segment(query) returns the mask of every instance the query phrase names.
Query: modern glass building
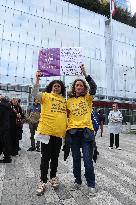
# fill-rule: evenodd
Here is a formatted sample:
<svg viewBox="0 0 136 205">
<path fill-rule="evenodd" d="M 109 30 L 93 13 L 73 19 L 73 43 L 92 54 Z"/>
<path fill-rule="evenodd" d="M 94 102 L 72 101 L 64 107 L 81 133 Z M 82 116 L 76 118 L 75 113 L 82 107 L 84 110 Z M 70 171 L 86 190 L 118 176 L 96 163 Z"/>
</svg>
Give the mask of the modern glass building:
<svg viewBox="0 0 136 205">
<path fill-rule="evenodd" d="M 103 98 L 107 98 L 111 97 L 116 99 L 121 98 L 126 98 L 131 101 L 136 98 L 136 89 L 135 85 L 136 79 L 136 29 L 115 21 L 112 24 L 112 35 L 110 32 L 109 25 L 105 23 L 107 19 L 103 16 L 61 0 L 48 0 L 44 1 L 40 0 L 0 0 L 0 12 L 1 16 L 0 21 L 0 93 L 7 93 L 12 96 L 21 97 L 25 103 L 28 102 L 29 91 L 29 87 L 34 83 L 35 73 L 38 68 L 38 53 L 41 48 L 58 47 L 82 47 L 84 52 L 84 62 L 87 68 L 88 72 L 92 75 L 96 82 L 98 87 L 97 92 L 97 96 L 101 96 Z M 60 77 L 65 81 L 67 88 L 76 77 L 75 77 Z M 53 78 L 42 78 L 41 83 L 42 87 Z"/>
</svg>

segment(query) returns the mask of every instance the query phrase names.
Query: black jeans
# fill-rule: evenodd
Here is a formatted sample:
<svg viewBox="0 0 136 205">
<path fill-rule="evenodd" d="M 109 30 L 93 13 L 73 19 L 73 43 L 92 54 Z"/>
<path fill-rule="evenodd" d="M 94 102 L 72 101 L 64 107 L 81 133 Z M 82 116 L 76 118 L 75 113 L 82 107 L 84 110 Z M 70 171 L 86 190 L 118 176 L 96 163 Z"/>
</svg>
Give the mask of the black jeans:
<svg viewBox="0 0 136 205">
<path fill-rule="evenodd" d="M 10 158 L 11 153 L 12 149 L 12 143 L 10 134 L 10 130 L 3 130 L 5 131 L 0 131 L 0 153 L 1 155 L 3 151 L 4 157 L 5 158 Z"/>
<path fill-rule="evenodd" d="M 58 159 L 62 143 L 62 139 L 58 137 L 52 136 L 50 136 L 50 139 L 48 144 L 41 143 L 41 155 L 42 153 L 41 162 L 40 168 L 41 170 L 41 180 L 45 183 L 46 183 L 48 179 L 47 177 L 49 166 L 49 161 L 50 163 L 50 178 L 52 178 L 56 177 L 57 170 L 58 164 Z"/>
<path fill-rule="evenodd" d="M 85 170 L 85 176 L 87 183 L 88 187 L 95 187 L 95 176 L 93 164 L 93 159 L 92 161 L 93 155 L 93 142 L 87 141 L 83 139 L 82 133 L 78 134 L 77 132 L 76 134 L 72 135 L 71 140 L 71 146 L 73 161 L 73 173 L 75 178 L 75 182 L 79 184 L 83 183 L 82 182 L 81 175 L 81 156 L 80 149 L 82 146 L 83 158 Z"/>
<path fill-rule="evenodd" d="M 115 134 L 115 145 L 117 149 L 119 146 L 119 134 Z M 110 147 L 113 147 L 114 141 L 114 134 L 112 133 L 110 133 Z"/>
</svg>

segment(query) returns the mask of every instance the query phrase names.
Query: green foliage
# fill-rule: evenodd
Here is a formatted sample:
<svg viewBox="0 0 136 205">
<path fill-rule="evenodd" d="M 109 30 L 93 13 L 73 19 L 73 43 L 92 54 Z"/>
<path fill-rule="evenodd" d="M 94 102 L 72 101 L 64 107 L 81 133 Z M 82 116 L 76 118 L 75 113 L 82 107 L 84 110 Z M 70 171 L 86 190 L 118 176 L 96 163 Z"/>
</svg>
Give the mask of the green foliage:
<svg viewBox="0 0 136 205">
<path fill-rule="evenodd" d="M 130 25 L 136 28 L 136 12 L 133 17 L 132 17 L 130 21 Z"/>
<path fill-rule="evenodd" d="M 128 25 L 132 25 L 130 23 L 132 16 L 131 18 L 131 13 L 130 13 L 126 10 L 121 9 L 123 8 L 118 7 L 116 10 L 114 17 L 115 20 L 119 21 Z"/>
<path fill-rule="evenodd" d="M 108 3 L 103 3 L 103 4 L 98 0 L 64 0 L 72 4 L 74 4 L 78 6 L 94 12 L 108 17 L 109 19 L 110 15 L 110 4 Z M 115 14 L 113 18 L 114 19 L 125 24 L 132 26 L 136 28 L 136 12 L 133 17 L 132 15 L 131 17 L 131 13 L 126 10 L 121 9 L 123 8 L 117 7 L 116 10 Z"/>
</svg>

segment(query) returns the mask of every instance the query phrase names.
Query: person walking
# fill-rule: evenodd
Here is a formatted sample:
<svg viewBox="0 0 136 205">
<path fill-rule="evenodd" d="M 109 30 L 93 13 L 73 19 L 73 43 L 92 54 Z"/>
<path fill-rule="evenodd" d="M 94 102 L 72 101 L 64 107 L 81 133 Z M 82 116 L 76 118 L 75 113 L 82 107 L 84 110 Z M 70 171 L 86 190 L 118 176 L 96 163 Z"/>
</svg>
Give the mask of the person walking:
<svg viewBox="0 0 136 205">
<path fill-rule="evenodd" d="M 40 181 L 37 191 L 37 196 L 43 195 L 46 189 L 48 179 L 47 177 L 49 166 L 49 161 L 50 163 L 50 182 L 53 188 L 58 188 L 59 186 L 59 180 L 57 176 L 58 159 L 62 143 L 62 139 L 65 135 L 66 129 L 67 114 L 66 110 L 65 89 L 65 87 L 62 81 L 58 80 L 54 80 L 46 87 L 45 92 L 41 93 L 39 93 L 39 82 L 41 74 L 42 73 L 38 72 L 36 74 L 36 82 L 32 91 L 32 95 L 37 99 L 38 99 L 41 104 L 41 113 L 37 130 L 35 137 L 35 141 L 36 140 L 41 142 L 41 163 L 40 168 L 41 172 Z"/>
<path fill-rule="evenodd" d="M 40 142 L 38 141 L 36 142 L 36 146 L 35 144 L 35 140 L 34 138 L 35 132 L 37 129 L 37 128 L 39 121 L 41 109 L 41 106 L 37 99 L 34 99 L 34 103 L 33 104 L 28 110 L 28 116 L 29 114 L 28 119 L 29 127 L 31 135 L 30 139 L 31 141 L 31 147 L 26 151 L 33 151 L 37 150 L 35 151 L 40 152 Z"/>
<path fill-rule="evenodd" d="M 81 65 L 80 68 L 81 68 L 81 72 L 84 76 L 89 85 L 90 88 L 88 93 L 88 88 L 86 83 L 85 81 L 81 79 L 77 79 L 73 82 L 72 89 L 71 93 L 68 100 L 67 101 L 68 123 L 67 128 L 67 135 L 70 135 L 71 139 L 71 148 L 73 160 L 73 173 L 75 178 L 74 189 L 79 189 L 82 183 L 81 174 L 81 155 L 80 148 L 82 148 L 83 158 L 85 169 L 85 175 L 89 192 L 90 195 L 95 195 L 96 192 L 95 187 L 95 176 L 93 164 L 93 152 L 94 150 L 95 140 L 92 122 L 90 115 L 92 111 L 92 102 L 93 98 L 92 95 L 96 94 L 96 89 L 97 87 L 93 79 L 88 75 L 86 73 L 84 65 Z"/>
<path fill-rule="evenodd" d="M 109 121 L 108 126 L 110 134 L 110 144 L 109 149 L 113 149 L 114 141 L 114 135 L 115 137 L 115 145 L 116 149 L 121 150 L 121 148 L 119 146 L 119 134 L 121 133 L 122 129 L 122 119 L 123 121 L 122 113 L 118 110 L 118 106 L 117 103 L 114 103 L 112 106 L 112 110 L 110 112 L 108 116 Z"/>
</svg>

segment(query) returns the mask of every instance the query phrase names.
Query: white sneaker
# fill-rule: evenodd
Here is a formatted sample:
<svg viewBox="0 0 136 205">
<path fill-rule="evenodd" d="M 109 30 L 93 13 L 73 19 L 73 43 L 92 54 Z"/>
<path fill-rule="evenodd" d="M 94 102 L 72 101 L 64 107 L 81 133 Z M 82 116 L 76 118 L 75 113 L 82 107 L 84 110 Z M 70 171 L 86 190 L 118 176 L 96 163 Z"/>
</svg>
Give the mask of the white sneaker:
<svg viewBox="0 0 136 205">
<path fill-rule="evenodd" d="M 109 146 L 108 149 L 113 149 L 113 147 Z"/>
<path fill-rule="evenodd" d="M 51 186 L 55 189 L 57 189 L 58 188 L 60 183 L 59 184 L 59 180 L 58 177 L 53 177 L 55 178 L 50 179 Z"/>
<path fill-rule="evenodd" d="M 118 150 L 122 150 L 121 147 L 117 147 L 116 149 Z"/>
<path fill-rule="evenodd" d="M 95 196 L 96 194 L 96 189 L 91 187 L 88 187 L 89 195 L 90 196 Z"/>
<path fill-rule="evenodd" d="M 43 183 L 41 180 L 36 191 L 37 193 L 36 192 L 37 196 L 39 196 L 43 195 L 46 189 L 46 183 Z"/>
</svg>

